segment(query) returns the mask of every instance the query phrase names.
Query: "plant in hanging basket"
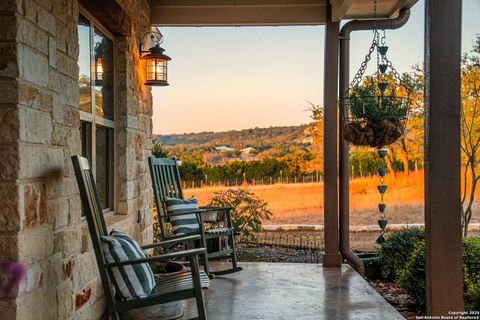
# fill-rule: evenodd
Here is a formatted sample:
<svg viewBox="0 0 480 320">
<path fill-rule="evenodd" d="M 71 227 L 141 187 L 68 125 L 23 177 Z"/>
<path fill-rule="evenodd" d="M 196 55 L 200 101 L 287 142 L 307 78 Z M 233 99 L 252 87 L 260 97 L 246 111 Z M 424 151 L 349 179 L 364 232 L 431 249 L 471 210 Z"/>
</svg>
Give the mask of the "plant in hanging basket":
<svg viewBox="0 0 480 320">
<path fill-rule="evenodd" d="M 391 84 L 390 88 L 384 83 L 379 83 L 378 87 L 374 85 L 372 80 L 372 84 L 364 86 L 356 86 L 350 90 L 350 94 L 345 101 L 347 114 L 344 120 L 344 138 L 351 143 L 355 145 L 376 147 L 379 148 L 393 143 L 403 135 L 408 112 L 409 100 L 410 99 L 396 96 L 395 91 L 395 86 Z"/>
</svg>

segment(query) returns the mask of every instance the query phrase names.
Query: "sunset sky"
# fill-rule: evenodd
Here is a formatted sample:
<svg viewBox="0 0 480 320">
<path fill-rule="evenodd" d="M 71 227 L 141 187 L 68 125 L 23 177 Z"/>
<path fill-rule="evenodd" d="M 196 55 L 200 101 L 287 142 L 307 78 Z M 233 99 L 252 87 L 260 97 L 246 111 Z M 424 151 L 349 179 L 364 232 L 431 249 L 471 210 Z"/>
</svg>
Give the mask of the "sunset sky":
<svg viewBox="0 0 480 320">
<path fill-rule="evenodd" d="M 292 27 L 245 27 L 161 28 L 165 40 L 163 46 L 172 60 L 169 64 L 169 87 L 153 87 L 153 134 L 159 134 L 210 131 L 222 131 L 236 129 L 303 124 L 309 122 L 308 102 L 321 105 L 323 94 L 323 72 L 324 26 L 296 26 Z M 424 37 L 424 1 L 422 0 L 413 7 L 410 21 L 400 29 L 386 32 L 389 58 L 400 72 L 409 71 L 412 65 L 423 63 Z M 472 47 L 472 40 L 480 31 L 480 0 L 463 0 L 462 51 L 469 51 Z M 351 77 L 358 68 L 369 48 L 373 35 L 371 31 L 353 32 L 351 42 Z M 375 63 L 372 59 L 370 73 L 374 70 Z"/>
</svg>

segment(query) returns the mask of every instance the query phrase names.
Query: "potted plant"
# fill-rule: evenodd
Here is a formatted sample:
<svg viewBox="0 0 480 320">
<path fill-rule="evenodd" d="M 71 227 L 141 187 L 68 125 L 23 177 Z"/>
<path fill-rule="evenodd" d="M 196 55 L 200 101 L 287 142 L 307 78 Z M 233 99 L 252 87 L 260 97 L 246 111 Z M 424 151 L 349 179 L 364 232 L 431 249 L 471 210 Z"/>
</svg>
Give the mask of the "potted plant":
<svg viewBox="0 0 480 320">
<path fill-rule="evenodd" d="M 364 274 L 367 278 L 372 279 L 376 279 L 380 278 L 380 272 L 379 257 L 378 253 L 374 252 L 367 252 L 363 253 L 360 253 L 357 255 L 362 261 L 364 265 Z"/>
<path fill-rule="evenodd" d="M 344 138 L 352 144 L 362 146 L 368 146 L 380 148 L 393 143 L 404 134 L 405 126 L 405 120 L 407 119 L 409 99 L 396 96 L 395 84 L 389 88 L 387 83 L 378 83 L 375 85 L 372 78 L 370 83 L 362 86 L 358 85 L 352 88 L 349 96 L 346 102 L 348 109 L 348 119 L 344 123 Z"/>
</svg>

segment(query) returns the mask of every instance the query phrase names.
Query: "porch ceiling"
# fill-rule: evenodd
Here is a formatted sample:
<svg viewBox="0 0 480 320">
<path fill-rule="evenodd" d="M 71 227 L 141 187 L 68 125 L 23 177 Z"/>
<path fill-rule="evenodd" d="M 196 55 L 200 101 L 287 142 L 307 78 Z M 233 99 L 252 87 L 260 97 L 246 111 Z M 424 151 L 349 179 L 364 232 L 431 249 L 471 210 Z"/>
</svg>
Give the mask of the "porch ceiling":
<svg viewBox="0 0 480 320">
<path fill-rule="evenodd" d="M 327 5 L 329 0 L 151 0 L 151 26 L 237 26 L 260 25 L 312 25 L 325 24 L 327 17 Z M 373 0 L 330 0 L 332 7 L 332 17 L 335 22 L 343 19 L 360 19 L 373 18 Z M 418 0 L 378 0 L 377 17 L 382 18 L 394 17 L 401 8 L 410 8 Z"/>
</svg>

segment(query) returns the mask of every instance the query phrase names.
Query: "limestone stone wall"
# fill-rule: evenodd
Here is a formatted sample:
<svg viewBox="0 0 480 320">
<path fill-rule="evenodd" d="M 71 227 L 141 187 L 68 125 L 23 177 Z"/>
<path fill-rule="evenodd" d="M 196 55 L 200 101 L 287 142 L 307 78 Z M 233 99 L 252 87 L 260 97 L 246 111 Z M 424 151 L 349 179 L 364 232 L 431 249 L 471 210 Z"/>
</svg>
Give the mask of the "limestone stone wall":
<svg viewBox="0 0 480 320">
<path fill-rule="evenodd" d="M 102 290 L 85 221 L 81 217 L 81 206 L 70 157 L 80 152 L 78 65 L 78 44 L 77 25 L 79 6 L 78 0 L 1 0 L 0 5 L 0 260 L 9 259 L 21 261 L 27 269 L 26 279 L 11 296 L 0 296 L 0 319 L 100 319 L 105 309 Z M 109 228 L 114 226 L 127 231 L 142 242 L 152 241 L 152 194 L 147 162 L 151 147 L 151 129 L 152 101 L 150 89 L 143 85 L 143 67 L 138 52 L 138 38 L 149 28 L 149 5 L 147 0 L 117 0 L 117 4 L 126 21 L 127 30 L 111 30 L 116 36 L 116 99 L 117 117 L 116 121 L 115 196 L 115 214 L 106 217 Z M 146 219 L 137 223 L 137 214 L 140 209 Z M 100 21 L 109 29 L 109 19 L 102 17 Z"/>
</svg>

